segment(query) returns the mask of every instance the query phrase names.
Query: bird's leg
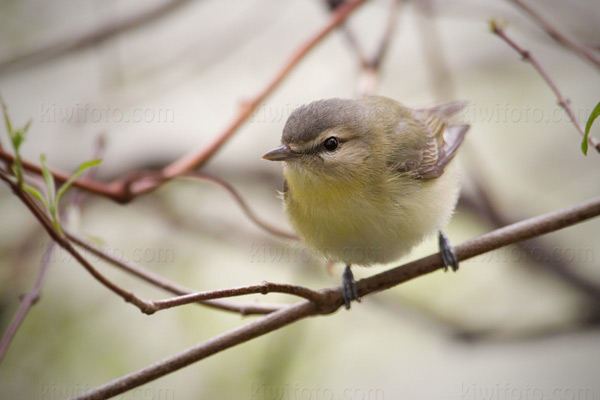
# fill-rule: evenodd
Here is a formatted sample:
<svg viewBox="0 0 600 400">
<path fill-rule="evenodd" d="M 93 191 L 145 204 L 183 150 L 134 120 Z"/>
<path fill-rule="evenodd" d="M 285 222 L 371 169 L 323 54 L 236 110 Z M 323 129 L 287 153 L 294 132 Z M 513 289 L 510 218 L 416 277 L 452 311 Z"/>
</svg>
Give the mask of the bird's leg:
<svg viewBox="0 0 600 400">
<path fill-rule="evenodd" d="M 446 235 L 441 231 L 439 231 L 439 248 L 444 262 L 443 271 L 447 272 L 449 266 L 453 271 L 457 271 L 459 266 L 457 258 L 455 252 L 448 239 Z"/>
<path fill-rule="evenodd" d="M 355 301 L 360 302 L 356 285 L 351 269 L 350 264 L 347 264 L 343 274 L 342 285 L 342 292 L 345 305 L 346 309 L 350 309 L 350 304 L 352 300 L 357 300 Z"/>
</svg>

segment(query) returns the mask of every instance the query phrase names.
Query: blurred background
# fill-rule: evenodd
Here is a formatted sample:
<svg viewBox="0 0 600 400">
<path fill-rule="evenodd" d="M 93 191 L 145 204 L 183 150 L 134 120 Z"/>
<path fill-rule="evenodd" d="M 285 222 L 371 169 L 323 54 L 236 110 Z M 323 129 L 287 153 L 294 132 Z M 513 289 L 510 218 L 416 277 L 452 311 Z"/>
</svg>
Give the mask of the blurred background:
<svg viewBox="0 0 600 400">
<path fill-rule="evenodd" d="M 437 272 L 364 299 L 347 312 L 305 320 L 223 352 L 118 397 L 125 399 L 413 399 L 600 399 L 600 271 L 599 220 L 592 220 L 517 246 L 507 247 L 464 262 L 456 275 Z M 586 158 L 580 151 L 580 136 L 538 73 L 488 29 L 490 17 L 507 20 L 507 32 L 545 66 L 583 124 L 600 98 L 600 70 L 554 41 L 511 1 L 407 1 L 392 9 L 390 0 L 371 0 L 355 12 L 344 27 L 324 38 L 202 170 L 231 183 L 261 220 L 290 232 L 278 195 L 282 182 L 280 166 L 261 160 L 261 155 L 278 144 L 285 119 L 296 106 L 320 98 L 358 96 L 366 88 L 415 108 L 458 98 L 471 103 L 460 119 L 472 125 L 459 158 L 464 193 L 446 234 L 457 244 L 509 223 L 574 204 L 598 195 L 600 173 L 598 154 L 591 148 Z M 241 105 L 261 91 L 301 44 L 325 25 L 331 16 L 327 3 L 319 0 L 75 1 L 4 0 L 0 2 L 0 91 L 16 127 L 33 120 L 22 154 L 35 163 L 44 152 L 51 167 L 68 172 L 98 154 L 100 136 L 105 142 L 96 178 L 108 181 L 135 170 L 160 168 L 189 151 L 209 145 L 237 114 Z M 40 301 L 32 308 L 0 365 L 0 398 L 63 399 L 129 373 L 254 319 L 193 304 L 147 316 L 100 285 L 64 251 L 53 250 Z M 276 237 L 251 222 L 228 193 L 210 182 L 177 180 L 124 206 L 98 196 L 86 195 L 78 208 L 64 202 L 69 228 L 121 259 L 136 262 L 169 279 L 200 291 L 272 281 L 300 284 L 315 289 L 339 285 L 342 265 L 325 268 L 325 261 L 312 256 L 301 243 Z M 19 297 L 33 286 L 49 237 L 5 184 L 0 186 L 0 329 L 5 332 L 20 303 Z M 600 3 L 594 0 L 527 2 L 568 36 L 593 49 L 600 48 Z M 85 253 L 104 274 L 144 298 L 167 298 L 167 294 Z M 397 21 L 378 75 L 363 72 L 352 37 L 368 58 L 376 52 L 392 11 Z M 235 299 L 240 302 L 291 302 L 297 299 L 273 294 Z M 433 237 L 414 250 L 406 261 L 438 251 Z M 359 279 L 391 267 L 382 266 L 353 271 Z M 6 146 L 9 140 L 2 126 L 0 140 Z M 91 43 L 75 43 L 94 33 Z M 600 137 L 598 123 L 590 134 Z"/>
</svg>

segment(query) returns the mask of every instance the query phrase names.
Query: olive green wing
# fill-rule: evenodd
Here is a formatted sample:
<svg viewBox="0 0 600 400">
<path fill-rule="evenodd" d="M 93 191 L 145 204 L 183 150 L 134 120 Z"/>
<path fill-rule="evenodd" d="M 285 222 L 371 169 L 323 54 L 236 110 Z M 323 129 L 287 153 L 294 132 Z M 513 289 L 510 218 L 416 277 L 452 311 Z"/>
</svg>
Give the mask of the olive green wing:
<svg viewBox="0 0 600 400">
<path fill-rule="evenodd" d="M 426 109 L 414 110 L 412 114 L 414 119 L 411 123 L 410 129 L 406 129 L 406 123 L 404 126 L 405 132 L 400 132 L 400 134 L 415 136 L 407 142 L 414 144 L 410 154 L 409 159 L 399 165 L 398 172 L 409 173 L 413 178 L 426 180 L 438 178 L 443 174 L 445 168 L 453 158 L 463 141 L 470 125 L 449 125 L 447 121 L 452 116 L 465 108 L 467 103 L 456 102 Z"/>
</svg>

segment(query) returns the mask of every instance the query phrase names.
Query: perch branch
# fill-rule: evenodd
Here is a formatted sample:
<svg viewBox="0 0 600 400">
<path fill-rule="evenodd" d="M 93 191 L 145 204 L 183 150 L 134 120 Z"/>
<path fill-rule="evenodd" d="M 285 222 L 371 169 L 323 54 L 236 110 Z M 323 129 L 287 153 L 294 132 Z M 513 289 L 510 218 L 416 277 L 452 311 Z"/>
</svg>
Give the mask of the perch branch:
<svg viewBox="0 0 600 400">
<path fill-rule="evenodd" d="M 76 400 L 93 400 L 105 399 L 120 394 L 222 351 L 288 325 L 298 320 L 314 315 L 324 315 L 334 313 L 343 303 L 340 287 L 320 290 L 319 302 L 304 300 L 217 336 L 138 371 L 134 372 L 75 397 Z M 455 247 L 457 258 L 462 261 L 504 246 L 552 232 L 573 225 L 600 215 L 600 196 L 574 206 L 518 222 L 493 231 Z M 355 284 L 361 297 L 393 287 L 407 281 L 435 271 L 442 267 L 443 261 L 440 252 L 359 281 Z"/>
</svg>

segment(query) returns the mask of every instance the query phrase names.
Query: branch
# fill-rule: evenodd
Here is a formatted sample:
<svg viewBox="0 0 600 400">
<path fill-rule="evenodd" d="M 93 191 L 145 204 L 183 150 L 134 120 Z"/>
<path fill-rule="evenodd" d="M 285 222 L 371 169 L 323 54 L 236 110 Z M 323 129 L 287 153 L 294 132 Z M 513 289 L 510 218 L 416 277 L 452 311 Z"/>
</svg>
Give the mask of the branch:
<svg viewBox="0 0 600 400">
<path fill-rule="evenodd" d="M 0 363 L 1 363 L 13 338 L 17 332 L 32 306 L 38 301 L 43 283 L 49 268 L 51 259 L 50 258 L 55 246 L 54 242 L 50 242 L 47 247 L 42 257 L 40 265 L 40 269 L 34 285 L 30 291 L 23 296 L 18 310 L 1 340 L 0 345 Z"/>
<path fill-rule="evenodd" d="M 182 177 L 189 178 L 194 178 L 204 180 L 215 184 L 226 190 L 234 199 L 238 204 L 246 216 L 253 222 L 264 230 L 276 236 L 288 239 L 299 240 L 298 236 L 290 232 L 285 231 L 271 225 L 259 219 L 251 209 L 241 195 L 236 191 L 234 187 L 227 182 L 219 178 L 200 172 L 190 171 L 182 175 Z"/>
<path fill-rule="evenodd" d="M 172 0 L 160 5 L 155 8 L 126 19 L 112 23 L 98 29 L 76 37 L 59 41 L 31 51 L 26 52 L 13 58 L 8 60 L 0 61 L 0 73 L 19 70 L 26 67 L 54 59 L 72 52 L 80 50 L 90 46 L 98 45 L 109 39 L 120 34 L 140 27 L 148 23 L 150 23 L 171 12 L 190 1 L 191 0 Z"/>
<path fill-rule="evenodd" d="M 491 26 L 492 32 L 501 38 L 522 56 L 524 60 L 529 62 L 538 72 L 550 87 L 557 97 L 559 104 L 567 113 L 580 134 L 585 137 L 585 133 L 581 125 L 575 116 L 571 108 L 567 99 L 563 95 L 546 71 L 533 55 L 515 42 L 512 38 L 508 37 L 504 30 L 496 20 L 492 20 L 490 24 Z M 600 143 L 590 136 L 589 135 L 588 140 L 590 145 L 600 152 Z"/>
<path fill-rule="evenodd" d="M 575 41 L 568 38 L 530 7 L 520 0 L 508 0 L 522 9 L 550 36 L 556 41 L 594 64 L 598 68 L 600 68 L 600 57 L 593 53 L 583 45 Z"/>
<path fill-rule="evenodd" d="M 203 166 L 252 114 L 257 107 L 266 99 L 291 71 L 319 42 L 338 26 L 356 9 L 367 0 L 354 0 L 345 3 L 337 9 L 328 23 L 324 27 L 305 43 L 299 47 L 289 60 L 286 62 L 280 70 L 261 92 L 252 99 L 243 104 L 238 115 L 226 129 L 222 133 L 218 135 L 216 140 L 206 148 L 199 151 L 192 152 L 169 165 L 163 169 L 163 175 L 170 178 L 198 168 Z M 154 188 L 146 188 L 142 185 L 133 190 L 136 192 L 144 192 Z"/>
<path fill-rule="evenodd" d="M 341 289 L 338 287 L 320 290 L 319 302 L 306 300 L 295 304 L 222 334 L 140 370 L 122 377 L 75 397 L 76 400 L 105 399 L 127 391 L 175 371 L 209 356 L 270 332 L 309 316 L 331 314 L 343 305 Z M 600 196 L 577 205 L 529 219 L 498 229 L 455 247 L 458 260 L 462 261 L 504 246 L 552 232 L 573 225 L 600 215 Z M 441 269 L 443 262 L 441 255 L 437 253 L 356 282 L 359 295 L 363 297 L 390 288 L 407 281 Z"/>
<path fill-rule="evenodd" d="M 397 25 L 397 17 L 400 0 L 390 0 L 387 22 L 383 32 L 379 40 L 375 51 L 372 57 L 367 56 L 363 50 L 358 40 L 349 26 L 343 23 L 341 27 L 348 43 L 354 52 L 359 61 L 361 70 L 358 87 L 358 93 L 360 97 L 372 95 L 379 80 L 381 65 L 386 55 L 388 50 Z M 338 9 L 346 1 L 327 0 L 326 2 L 332 12 Z"/>
<path fill-rule="evenodd" d="M 138 308 L 145 314 L 150 315 L 158 311 L 176 306 L 200 301 L 232 296 L 247 294 L 276 292 L 289 294 L 317 301 L 320 297 L 319 293 L 299 286 L 264 282 L 258 285 L 253 285 L 245 287 L 187 294 L 171 299 L 155 301 L 142 299 L 131 292 L 124 289 L 108 279 L 93 267 L 71 244 L 66 237 L 57 232 L 52 223 L 45 214 L 21 188 L 11 181 L 9 177 L 0 172 L 0 179 L 5 181 L 12 189 L 15 194 L 29 209 L 54 241 L 73 256 L 95 279 L 114 293 Z"/>
<path fill-rule="evenodd" d="M 154 190 L 171 179 L 187 172 L 201 167 L 217 152 L 252 114 L 257 107 L 264 101 L 307 54 L 366 0 L 354 0 L 346 3 L 335 12 L 328 23 L 306 42 L 302 44 L 261 92 L 251 100 L 244 103 L 238 114 L 225 130 L 219 134 L 214 142 L 204 149 L 190 153 L 173 162 L 158 172 L 142 171 L 134 172 L 108 183 L 91 180 L 78 179 L 72 185 L 79 188 L 111 199 L 120 203 L 126 203 L 138 196 Z M 23 168 L 31 172 L 41 175 L 41 168 L 37 165 L 23 160 Z M 51 170 L 57 182 L 62 183 L 68 179 L 68 175 Z M 0 148 L 0 159 L 10 162 L 14 162 L 14 157 Z"/>
<path fill-rule="evenodd" d="M 56 246 L 56 242 L 50 240 L 42 257 L 40 265 L 40 269 L 34 285 L 30 291 L 23 296 L 20 306 L 3 337 L 0 343 L 0 363 L 2 362 L 10 344 L 32 306 L 36 304 L 39 300 L 43 284 L 51 263 L 51 256 Z M 95 158 L 100 158 L 104 148 L 103 136 L 100 136 L 94 154 Z M 78 207 L 82 200 L 82 196 L 78 196 L 79 192 L 75 192 L 71 200 L 71 205 Z M 92 167 L 83 174 L 91 178 L 97 169 Z M 67 221 L 67 215 L 62 215 L 62 221 Z"/>
<path fill-rule="evenodd" d="M 66 230 L 64 230 L 69 240 L 107 262 L 155 286 L 177 295 L 186 295 L 195 293 L 195 291 L 184 286 L 170 281 L 134 263 L 120 259 L 106 252 L 102 249 L 84 240 L 78 236 Z M 267 314 L 281 309 L 284 305 L 262 303 L 246 304 L 242 304 L 221 300 L 206 300 L 198 302 L 204 305 L 223 310 L 240 313 L 241 315 L 262 314 Z"/>
</svg>

